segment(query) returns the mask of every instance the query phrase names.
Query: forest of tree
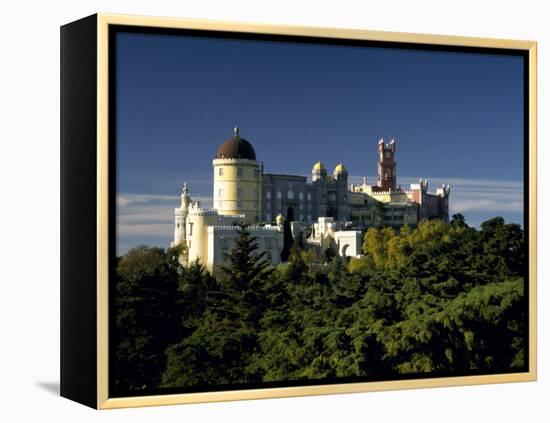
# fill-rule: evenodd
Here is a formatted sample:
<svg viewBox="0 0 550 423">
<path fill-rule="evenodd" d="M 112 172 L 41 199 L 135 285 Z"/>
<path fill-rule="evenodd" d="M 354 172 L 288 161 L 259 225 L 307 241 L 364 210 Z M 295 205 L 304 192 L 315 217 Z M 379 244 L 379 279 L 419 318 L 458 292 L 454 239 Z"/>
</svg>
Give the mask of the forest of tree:
<svg viewBox="0 0 550 423">
<path fill-rule="evenodd" d="M 500 216 L 486 221 L 477 229 L 467 226 L 462 215 L 455 215 L 450 223 L 434 220 L 421 222 L 416 228 L 371 228 L 365 233 L 362 258 L 320 257 L 296 247 L 291 249 L 288 262 L 272 268 L 256 250 L 256 243 L 244 226 L 240 228 L 238 243 L 228 256 L 227 265 L 213 275 L 198 261 L 185 268 L 178 264 L 179 250 L 139 246 L 118 259 L 114 300 L 114 327 L 111 371 L 113 375 L 113 392 L 137 392 L 160 388 L 187 388 L 216 385 L 341 378 L 389 379 L 412 374 L 464 374 L 470 372 L 500 372 L 524 368 L 526 357 L 525 328 L 526 304 L 524 289 L 526 262 L 523 231 L 518 224 L 506 224 Z"/>
</svg>

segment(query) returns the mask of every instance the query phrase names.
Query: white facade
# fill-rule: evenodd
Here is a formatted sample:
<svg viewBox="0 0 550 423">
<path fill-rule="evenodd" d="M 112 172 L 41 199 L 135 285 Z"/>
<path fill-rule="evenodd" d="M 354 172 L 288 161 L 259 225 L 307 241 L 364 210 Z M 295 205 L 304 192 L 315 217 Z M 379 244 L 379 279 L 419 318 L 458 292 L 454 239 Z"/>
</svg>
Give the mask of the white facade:
<svg viewBox="0 0 550 423">
<path fill-rule="evenodd" d="M 175 209 L 175 232 L 172 246 L 184 244 L 185 248 L 181 259 L 182 265 L 188 265 L 197 260 L 211 269 L 226 263 L 226 255 L 234 248 L 238 236 L 236 223 L 245 221 L 245 216 L 241 214 L 220 214 L 217 209 L 209 208 L 203 208 L 198 201 L 190 201 L 187 184 L 185 184 L 182 193 L 182 206 Z M 356 257 L 361 255 L 362 241 L 362 232 L 357 230 L 346 230 L 344 222 L 335 222 L 332 217 L 320 217 L 313 225 L 311 236 L 305 240 L 306 244 L 322 253 L 331 248 L 335 254 L 345 257 Z M 255 226 L 248 226 L 247 229 L 256 240 L 258 254 L 265 252 L 265 259 L 273 265 L 281 264 L 281 255 L 284 245 L 284 239 L 283 218 L 279 216 L 275 225 Z M 303 237 L 304 229 L 300 223 L 292 222 L 291 229 L 294 237 Z"/>
<path fill-rule="evenodd" d="M 247 221 L 244 214 L 220 214 L 217 209 L 209 208 L 203 208 L 198 201 L 191 201 L 186 182 L 182 191 L 182 198 L 181 207 L 175 209 L 175 223 L 174 240 L 170 246 L 185 245 L 181 258 L 181 263 L 185 266 L 197 260 L 211 269 L 225 262 L 225 254 L 230 252 L 233 247 L 238 236 L 236 223 Z M 272 264 L 277 264 L 281 262 L 281 254 L 283 247 L 283 230 L 282 221 L 277 225 L 255 226 L 246 227 L 252 237 L 257 238 L 258 254 L 266 252 L 265 259 Z"/>
<path fill-rule="evenodd" d="M 357 230 L 343 230 L 341 231 L 336 231 L 334 234 L 335 240 L 338 250 L 338 255 L 344 257 L 359 257 L 362 253 L 362 232 Z"/>
<path fill-rule="evenodd" d="M 335 254 L 344 257 L 359 257 L 362 253 L 362 231 L 356 230 L 346 230 L 344 222 L 335 222 L 332 217 L 319 217 L 317 223 L 314 223 L 311 237 L 306 242 L 311 246 L 320 249 L 320 253 L 324 253 L 328 249 L 332 249 Z"/>
<path fill-rule="evenodd" d="M 208 252 L 207 265 L 211 268 L 218 265 L 226 263 L 225 255 L 229 253 L 235 247 L 239 234 L 236 232 L 237 226 L 209 226 L 207 229 L 207 236 Z M 281 255 L 284 240 L 282 227 L 274 226 L 267 226 L 261 227 L 255 226 L 251 226 L 246 228 L 250 232 L 250 236 L 256 238 L 256 243 L 258 247 L 256 251 L 257 255 L 265 252 L 265 260 L 274 265 L 281 263 Z"/>
</svg>

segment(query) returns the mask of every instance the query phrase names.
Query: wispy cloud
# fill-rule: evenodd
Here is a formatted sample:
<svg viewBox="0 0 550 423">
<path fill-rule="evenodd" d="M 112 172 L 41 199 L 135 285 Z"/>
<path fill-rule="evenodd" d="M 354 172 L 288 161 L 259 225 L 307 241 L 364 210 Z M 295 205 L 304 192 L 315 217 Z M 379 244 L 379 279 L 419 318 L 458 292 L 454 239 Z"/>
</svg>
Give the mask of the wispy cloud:
<svg viewBox="0 0 550 423">
<path fill-rule="evenodd" d="M 176 202 L 179 196 L 171 195 L 162 195 L 140 194 L 119 194 L 117 197 L 117 206 L 121 207 L 125 207 L 131 205 L 153 203 L 155 203 L 167 201 L 172 202 Z"/>
<path fill-rule="evenodd" d="M 178 207 L 180 199 L 178 195 L 133 194 L 128 194 L 122 193 L 117 196 L 117 234 L 119 237 L 134 236 L 148 236 L 165 237 L 169 241 L 173 235 L 174 208 Z M 201 203 L 207 207 L 211 205 L 212 201 L 209 197 L 194 198 L 200 199 Z"/>
<path fill-rule="evenodd" d="M 443 184 L 449 184 L 451 187 L 450 204 L 450 214 L 457 213 L 477 212 L 498 214 L 510 212 L 515 213 L 521 213 L 523 210 L 523 182 L 515 180 L 472 179 L 464 178 L 441 178 L 428 178 L 429 191 L 433 192 Z M 412 183 L 417 183 L 420 178 L 410 177 L 398 177 L 399 182 L 405 187 Z M 356 176 L 349 176 L 350 182 L 358 183 L 362 182 L 362 177 Z M 372 176 L 367 178 L 369 184 L 375 183 L 376 178 Z"/>
</svg>

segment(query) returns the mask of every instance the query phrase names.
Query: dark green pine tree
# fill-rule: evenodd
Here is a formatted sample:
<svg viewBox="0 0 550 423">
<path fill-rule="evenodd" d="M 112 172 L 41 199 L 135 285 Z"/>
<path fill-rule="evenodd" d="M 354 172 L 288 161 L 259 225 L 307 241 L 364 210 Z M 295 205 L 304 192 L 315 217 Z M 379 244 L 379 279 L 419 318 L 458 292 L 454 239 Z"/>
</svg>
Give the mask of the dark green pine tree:
<svg viewBox="0 0 550 423">
<path fill-rule="evenodd" d="M 236 230 L 238 236 L 235 246 L 229 254 L 225 254 L 227 265 L 219 266 L 225 275 L 222 284 L 223 300 L 222 307 L 228 314 L 228 318 L 238 318 L 253 329 L 257 329 L 259 319 L 265 307 L 265 299 L 262 294 L 264 281 L 274 272 L 266 258 L 267 252 L 257 253 L 258 247 L 257 238 L 251 236 L 245 224 L 239 223 Z"/>
<path fill-rule="evenodd" d="M 192 334 L 167 350 L 167 367 L 163 377 L 163 384 L 167 387 L 176 387 L 211 384 L 215 385 L 254 382 L 261 381 L 261 376 L 258 369 L 250 367 L 251 358 L 259 350 L 258 341 L 259 322 L 268 302 L 264 292 L 266 283 L 272 272 L 270 265 L 265 259 L 266 253 L 257 253 L 258 246 L 255 237 L 251 237 L 249 232 L 244 224 L 239 224 L 236 230 L 238 235 L 235 247 L 226 256 L 227 265 L 221 266 L 220 282 L 217 290 L 210 292 L 208 305 L 200 320 L 200 324 Z"/>
<path fill-rule="evenodd" d="M 236 241 L 236 244 L 229 254 L 224 254 L 228 264 L 221 267 L 233 289 L 241 291 L 256 285 L 272 273 L 270 266 L 266 259 L 267 252 L 256 253 L 258 246 L 256 237 L 251 237 L 246 225 L 242 223 L 238 223 L 236 231 L 239 236 Z"/>
</svg>

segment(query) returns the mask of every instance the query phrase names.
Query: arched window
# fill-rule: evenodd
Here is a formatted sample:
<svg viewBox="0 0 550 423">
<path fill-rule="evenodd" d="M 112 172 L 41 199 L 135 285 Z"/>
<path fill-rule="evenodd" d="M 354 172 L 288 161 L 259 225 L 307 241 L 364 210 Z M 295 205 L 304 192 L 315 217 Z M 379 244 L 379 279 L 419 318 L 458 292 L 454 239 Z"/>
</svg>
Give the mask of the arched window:
<svg viewBox="0 0 550 423">
<path fill-rule="evenodd" d="M 294 192 L 291 190 L 289 190 L 287 194 L 287 198 L 290 200 L 294 199 Z"/>
</svg>

